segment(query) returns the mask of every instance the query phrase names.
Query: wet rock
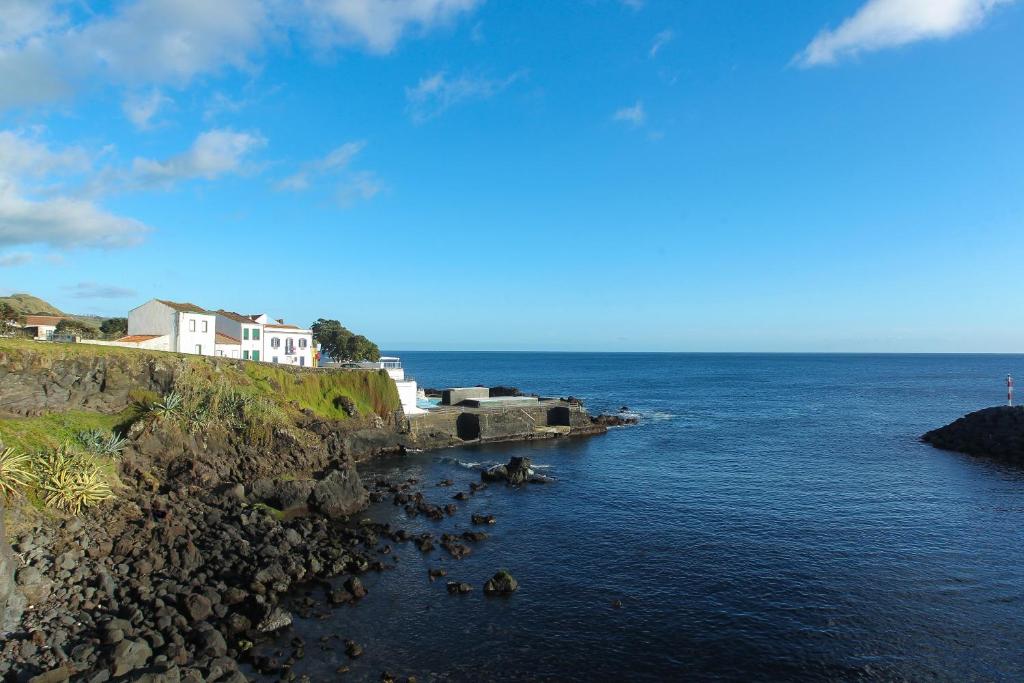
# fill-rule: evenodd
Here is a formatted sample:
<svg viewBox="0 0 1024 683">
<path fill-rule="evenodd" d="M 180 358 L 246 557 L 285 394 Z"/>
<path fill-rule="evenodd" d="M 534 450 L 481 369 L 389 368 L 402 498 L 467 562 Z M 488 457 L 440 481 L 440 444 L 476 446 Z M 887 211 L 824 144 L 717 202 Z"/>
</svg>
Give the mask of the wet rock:
<svg viewBox="0 0 1024 683">
<path fill-rule="evenodd" d="M 347 591 L 356 599 L 361 599 L 366 596 L 368 591 L 358 577 L 351 577 L 345 581 L 344 586 Z"/>
<path fill-rule="evenodd" d="M 1019 464 L 1024 464 L 1024 406 L 1001 406 L 983 409 L 969 414 L 943 427 L 930 431 L 922 436 L 922 440 L 938 448 L 980 456 L 984 456 Z"/>
<path fill-rule="evenodd" d="M 294 619 L 288 611 L 280 607 L 274 607 L 268 613 L 257 625 L 256 630 L 262 633 L 269 633 L 280 629 L 290 625 Z"/>
<path fill-rule="evenodd" d="M 437 578 L 443 577 L 447 575 L 447 569 L 443 568 L 432 568 L 428 570 L 428 575 L 431 581 Z"/>
<path fill-rule="evenodd" d="M 608 427 L 617 427 L 635 425 L 639 423 L 639 418 L 632 416 L 615 415 L 605 414 L 590 417 L 592 424 Z M 629 409 L 625 409 L 620 412 L 625 412 Z"/>
<path fill-rule="evenodd" d="M 535 475 L 530 458 L 514 455 L 506 465 L 496 465 L 483 471 L 480 477 L 485 481 L 504 481 L 511 485 L 520 485 L 532 480 Z"/>
<path fill-rule="evenodd" d="M 470 496 L 467 492 L 459 492 L 453 496 L 453 499 L 463 501 L 469 500 Z"/>
<path fill-rule="evenodd" d="M 499 570 L 496 574 L 485 583 L 483 588 L 485 593 L 492 594 L 508 595 L 514 592 L 518 589 L 518 583 L 514 577 L 506 570 Z"/>
<path fill-rule="evenodd" d="M 464 582 L 450 581 L 447 584 L 447 590 L 449 594 L 464 594 L 472 591 L 473 587 L 469 584 Z"/>
<path fill-rule="evenodd" d="M 347 656 L 353 659 L 357 658 L 363 655 L 364 651 L 363 647 L 354 641 L 352 640 L 345 640 L 345 652 Z"/>
<path fill-rule="evenodd" d="M 472 524 L 483 525 L 492 525 L 496 523 L 496 519 L 495 516 L 490 514 L 474 513 L 471 517 Z"/>
</svg>

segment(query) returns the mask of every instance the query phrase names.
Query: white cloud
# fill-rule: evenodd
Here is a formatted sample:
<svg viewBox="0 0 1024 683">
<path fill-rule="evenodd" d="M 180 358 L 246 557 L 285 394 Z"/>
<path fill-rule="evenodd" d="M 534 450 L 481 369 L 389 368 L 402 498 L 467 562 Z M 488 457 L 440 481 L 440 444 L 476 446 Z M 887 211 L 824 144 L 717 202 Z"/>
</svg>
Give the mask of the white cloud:
<svg viewBox="0 0 1024 683">
<path fill-rule="evenodd" d="M 359 200 L 369 200 L 375 196 L 384 189 L 383 185 L 372 171 L 362 171 L 351 176 L 337 188 L 336 197 L 341 205 L 347 207 Z"/>
<path fill-rule="evenodd" d="M 117 4 L 110 13 L 78 14 L 87 18 L 72 24 L 67 13 L 56 10 L 68 3 L 43 0 L 1 0 L 0 19 L 0 108 L 53 102 L 101 82 L 138 89 L 150 86 L 184 87 L 199 76 L 219 72 L 227 68 L 247 70 L 270 43 L 286 42 L 294 34 L 322 50 L 346 45 L 360 47 L 375 53 L 389 53 L 406 33 L 423 34 L 475 9 L 482 0 L 215 0 L 131 0 Z"/>
<path fill-rule="evenodd" d="M 186 152 L 163 161 L 159 161 L 140 157 L 133 160 L 131 172 L 131 185 L 138 187 L 170 186 L 179 181 L 199 178 L 211 180 L 227 174 L 242 171 L 246 156 L 251 152 L 266 145 L 266 139 L 256 133 L 236 132 L 230 129 L 214 129 L 200 134 Z"/>
<path fill-rule="evenodd" d="M 132 289 L 119 286 L 109 285 L 101 285 L 94 282 L 80 282 L 75 285 L 62 286 L 62 289 L 70 294 L 74 298 L 91 299 L 100 298 L 104 299 L 123 298 L 128 298 L 136 296 L 137 292 Z"/>
<path fill-rule="evenodd" d="M 0 246 L 35 244 L 45 244 L 57 248 L 92 247 L 106 248 L 132 246 L 139 243 L 149 228 L 139 221 L 114 215 L 87 201 L 63 197 L 39 200 L 33 200 L 20 195 L 12 184 L 0 181 Z"/>
<path fill-rule="evenodd" d="M 614 121 L 627 123 L 638 127 L 644 125 L 646 121 L 646 114 L 642 101 L 637 101 L 633 106 L 621 108 L 614 113 L 612 117 Z"/>
<path fill-rule="evenodd" d="M 423 33 L 439 25 L 447 24 L 463 13 L 471 11 L 481 4 L 481 0 L 305 0 L 302 7 L 300 21 L 303 28 L 311 37 L 314 43 L 322 47 L 351 44 L 362 44 L 372 52 L 389 53 L 403 35 L 411 30 Z"/>
<path fill-rule="evenodd" d="M 84 149 L 77 147 L 69 147 L 58 152 L 53 151 L 35 137 L 19 131 L 0 131 L 0 181 L 13 182 L 20 177 L 39 178 L 55 173 L 68 172 L 83 172 L 91 166 L 89 155 Z"/>
<path fill-rule="evenodd" d="M 0 268 L 5 267 L 15 267 L 25 265 L 29 263 L 34 259 L 33 254 L 26 252 L 12 252 L 0 255 Z"/>
<path fill-rule="evenodd" d="M 836 29 L 823 29 L 805 49 L 793 59 L 795 63 L 807 67 L 834 63 L 841 58 L 929 39 L 943 39 L 976 28 L 997 5 L 1009 3 L 1014 0 L 868 0 L 854 15 L 848 18 Z"/>
<path fill-rule="evenodd" d="M 674 39 L 674 31 L 667 29 L 658 33 L 655 37 L 649 50 L 649 57 L 653 59 L 657 56 L 657 53 Z"/>
<path fill-rule="evenodd" d="M 351 141 L 343 144 L 331 151 L 323 158 L 304 164 L 300 170 L 277 183 L 276 189 L 298 191 L 308 189 L 313 178 L 321 174 L 339 171 L 346 168 L 365 146 L 365 141 Z"/>
<path fill-rule="evenodd" d="M 153 89 L 150 93 L 133 95 L 126 98 L 122 106 L 124 112 L 135 127 L 141 130 L 146 130 L 152 127 L 153 123 L 152 119 L 163 106 L 173 101 L 164 95 L 157 89 Z"/>
<path fill-rule="evenodd" d="M 422 78 L 415 87 L 406 88 L 406 97 L 410 114 L 414 122 L 421 123 L 440 115 L 452 106 L 468 101 L 489 98 L 503 90 L 524 76 L 524 71 L 516 72 L 503 79 L 493 79 L 465 74 L 455 78 L 449 78 L 445 71 L 441 71 Z"/>
</svg>

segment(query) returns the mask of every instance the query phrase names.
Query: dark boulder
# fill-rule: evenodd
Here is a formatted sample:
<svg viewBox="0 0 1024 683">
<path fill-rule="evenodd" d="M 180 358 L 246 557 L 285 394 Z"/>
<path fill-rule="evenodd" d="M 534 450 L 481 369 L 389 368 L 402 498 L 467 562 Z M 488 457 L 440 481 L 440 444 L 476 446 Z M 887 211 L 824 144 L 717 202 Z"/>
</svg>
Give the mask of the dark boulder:
<svg viewBox="0 0 1024 683">
<path fill-rule="evenodd" d="M 1003 406 L 983 409 L 969 414 L 948 425 L 924 434 L 922 440 L 938 448 L 980 456 L 985 456 L 1024 465 L 1024 407 Z"/>
<path fill-rule="evenodd" d="M 463 594 L 471 592 L 473 589 L 472 585 L 464 582 L 450 581 L 447 584 L 447 590 L 449 594 Z"/>
<path fill-rule="evenodd" d="M 608 427 L 617 427 L 635 425 L 639 423 L 639 418 L 632 416 L 615 415 L 605 414 L 601 414 L 590 418 L 593 424 Z"/>
<path fill-rule="evenodd" d="M 514 577 L 506 570 L 499 570 L 496 574 L 485 583 L 483 588 L 485 593 L 490 594 L 508 595 L 514 592 L 518 589 L 518 583 Z"/>
<path fill-rule="evenodd" d="M 362 485 L 359 476 L 354 467 L 349 467 L 343 470 L 339 469 L 333 470 L 323 479 L 315 484 L 309 499 L 311 504 L 315 509 L 331 518 L 346 517 L 364 508 L 368 503 L 368 493 Z"/>
<path fill-rule="evenodd" d="M 152 655 L 152 651 L 146 640 L 124 640 L 117 644 L 111 656 L 111 672 L 114 677 L 122 676 L 131 671 L 144 667 Z"/>
<path fill-rule="evenodd" d="M 485 470 L 481 474 L 481 478 L 486 481 L 504 481 L 511 485 L 519 485 L 529 481 L 540 482 L 545 480 L 535 474 L 529 457 L 513 456 L 506 465 L 496 465 Z"/>
</svg>

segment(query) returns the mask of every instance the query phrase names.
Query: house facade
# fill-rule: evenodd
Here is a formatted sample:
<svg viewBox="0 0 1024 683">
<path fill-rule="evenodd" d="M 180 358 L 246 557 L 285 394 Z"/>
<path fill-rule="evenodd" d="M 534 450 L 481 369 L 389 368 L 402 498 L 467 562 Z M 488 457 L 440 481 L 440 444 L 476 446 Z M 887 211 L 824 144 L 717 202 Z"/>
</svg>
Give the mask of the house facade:
<svg viewBox="0 0 1024 683">
<path fill-rule="evenodd" d="M 151 337 L 147 341 L 152 344 L 166 346 L 166 350 L 181 353 L 214 356 L 216 349 L 216 319 L 215 315 L 193 304 L 153 299 L 130 311 L 128 317 L 128 337 Z M 167 337 L 166 343 L 154 340 L 159 337 Z"/>
<path fill-rule="evenodd" d="M 263 325 L 264 360 L 268 362 L 305 367 L 313 367 L 313 357 L 312 331 L 278 321 Z"/>
<path fill-rule="evenodd" d="M 236 357 L 246 360 L 264 360 L 265 356 L 263 352 L 263 325 L 252 318 L 230 311 L 218 310 L 214 312 L 216 316 L 216 331 L 218 335 L 223 335 L 238 341 L 238 356 L 228 356 Z"/>
<path fill-rule="evenodd" d="M 52 339 L 55 333 L 57 324 L 65 318 L 61 316 L 35 315 L 26 315 L 23 328 L 29 331 L 35 340 L 48 340 Z"/>
</svg>

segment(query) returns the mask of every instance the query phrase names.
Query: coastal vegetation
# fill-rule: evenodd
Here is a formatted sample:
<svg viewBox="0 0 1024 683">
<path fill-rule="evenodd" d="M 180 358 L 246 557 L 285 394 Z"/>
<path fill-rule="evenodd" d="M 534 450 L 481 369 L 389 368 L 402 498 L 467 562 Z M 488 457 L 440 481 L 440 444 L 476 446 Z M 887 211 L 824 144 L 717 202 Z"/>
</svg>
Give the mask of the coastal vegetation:
<svg viewBox="0 0 1024 683">
<path fill-rule="evenodd" d="M 376 361 L 380 359 L 380 351 L 378 346 L 362 335 L 356 335 L 343 326 L 339 321 L 320 318 L 311 326 L 314 341 L 321 345 L 321 350 L 332 359 L 345 362 Z"/>
</svg>

